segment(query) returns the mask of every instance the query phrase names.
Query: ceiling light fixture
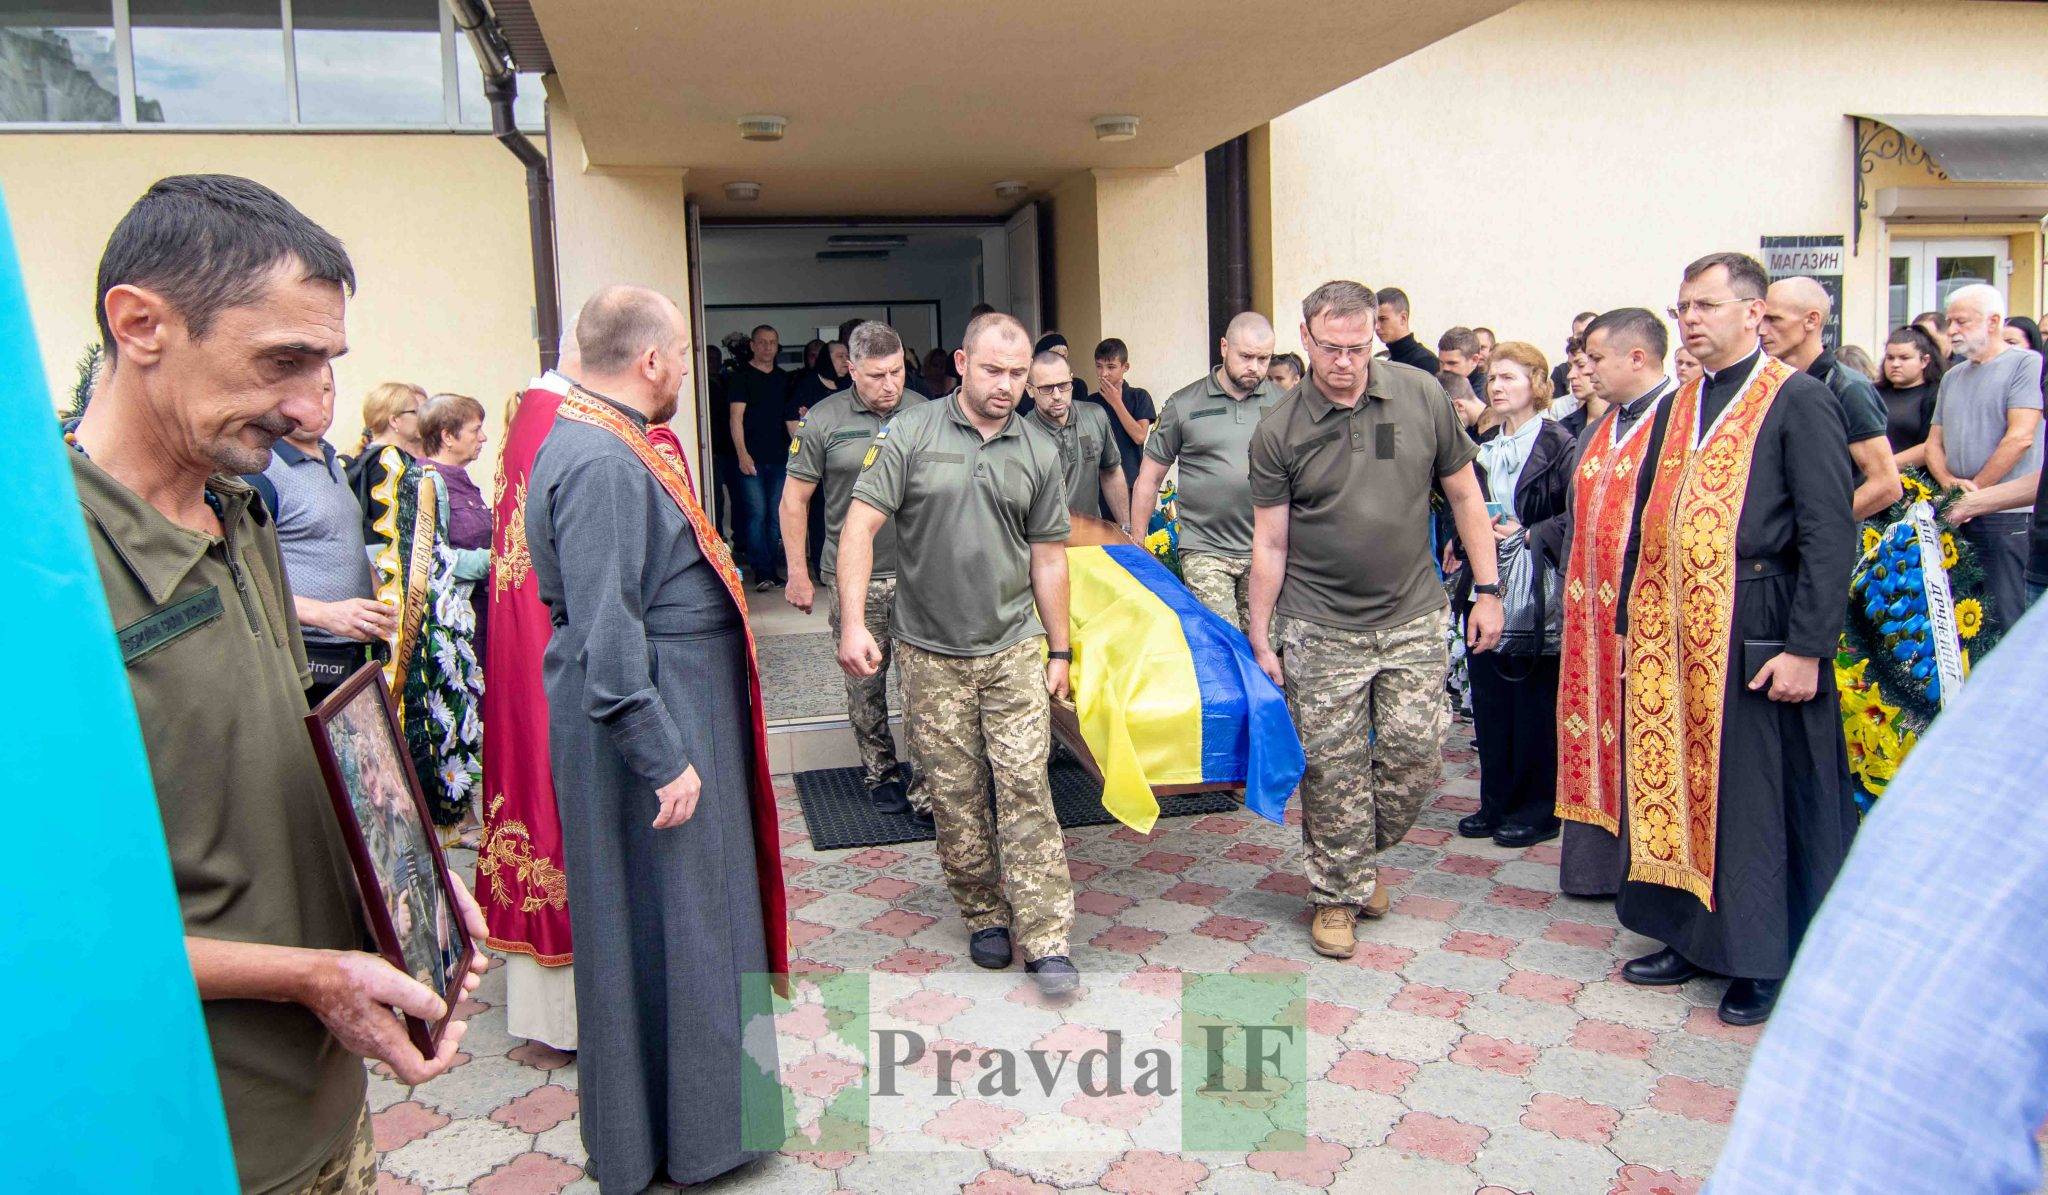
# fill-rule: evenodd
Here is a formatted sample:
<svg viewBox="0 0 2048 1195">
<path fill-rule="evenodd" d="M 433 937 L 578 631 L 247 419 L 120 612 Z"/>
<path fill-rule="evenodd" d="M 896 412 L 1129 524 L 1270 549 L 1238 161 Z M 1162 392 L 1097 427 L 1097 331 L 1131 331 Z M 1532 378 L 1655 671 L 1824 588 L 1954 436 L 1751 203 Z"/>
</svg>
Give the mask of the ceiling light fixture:
<svg viewBox="0 0 2048 1195">
<path fill-rule="evenodd" d="M 1002 180 L 993 185 L 995 193 L 1000 199 L 1007 200 L 1015 199 L 1025 194 L 1028 190 L 1028 183 L 1017 180 Z"/>
<path fill-rule="evenodd" d="M 780 141 L 784 137 L 788 123 L 787 117 L 769 114 L 753 114 L 740 117 L 738 123 L 742 138 L 749 141 L 770 142 Z"/>
<path fill-rule="evenodd" d="M 1124 141 L 1134 139 L 1137 134 L 1139 123 L 1139 117 L 1131 115 L 1107 115 L 1094 118 L 1090 123 L 1097 141 Z"/>
<path fill-rule="evenodd" d="M 728 200 L 739 202 L 751 202 L 759 199 L 762 190 L 761 183 L 750 181 L 735 181 L 724 184 L 724 192 Z"/>
</svg>

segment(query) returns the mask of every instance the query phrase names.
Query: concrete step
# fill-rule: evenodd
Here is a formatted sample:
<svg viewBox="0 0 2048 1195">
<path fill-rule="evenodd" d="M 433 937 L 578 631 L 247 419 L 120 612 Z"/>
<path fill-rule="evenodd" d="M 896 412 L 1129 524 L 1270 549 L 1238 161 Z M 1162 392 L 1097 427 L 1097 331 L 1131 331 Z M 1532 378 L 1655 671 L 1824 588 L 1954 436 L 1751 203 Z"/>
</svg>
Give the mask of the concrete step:
<svg viewBox="0 0 2048 1195">
<path fill-rule="evenodd" d="M 842 716 L 834 718 L 789 719 L 769 723 L 765 729 L 770 770 L 778 775 L 821 769 L 859 766 L 861 762 L 854 734 L 847 719 Z M 891 724 L 899 759 L 907 758 L 903 742 L 900 717 L 892 717 Z"/>
</svg>

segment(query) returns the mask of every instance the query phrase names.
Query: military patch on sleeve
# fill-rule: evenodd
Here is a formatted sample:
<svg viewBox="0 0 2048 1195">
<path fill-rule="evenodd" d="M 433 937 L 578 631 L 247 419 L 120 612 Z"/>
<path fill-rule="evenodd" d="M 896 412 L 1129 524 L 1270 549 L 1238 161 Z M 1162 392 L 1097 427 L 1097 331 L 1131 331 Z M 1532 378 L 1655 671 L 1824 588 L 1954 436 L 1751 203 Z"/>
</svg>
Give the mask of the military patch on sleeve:
<svg viewBox="0 0 2048 1195">
<path fill-rule="evenodd" d="M 877 459 L 880 445 L 879 438 L 876 443 L 870 445 L 863 458 L 861 468 L 865 470 L 872 466 Z"/>
<path fill-rule="evenodd" d="M 792 437 L 788 450 L 788 456 L 793 458 L 799 455 L 801 445 L 798 438 Z"/>
</svg>

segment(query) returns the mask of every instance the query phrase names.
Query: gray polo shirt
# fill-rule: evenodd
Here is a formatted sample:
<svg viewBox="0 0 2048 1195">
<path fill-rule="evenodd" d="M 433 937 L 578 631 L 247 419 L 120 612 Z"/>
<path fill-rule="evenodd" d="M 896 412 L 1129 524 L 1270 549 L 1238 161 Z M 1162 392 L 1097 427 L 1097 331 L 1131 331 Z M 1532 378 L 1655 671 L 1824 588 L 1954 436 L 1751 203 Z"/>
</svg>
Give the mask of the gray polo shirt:
<svg viewBox="0 0 2048 1195">
<path fill-rule="evenodd" d="M 1071 511 L 1094 517 L 1102 508 L 1101 472 L 1122 467 L 1120 453 L 1112 434 L 1109 417 L 1103 409 L 1090 403 L 1076 401 L 1070 406 L 1065 426 L 1056 425 L 1036 406 L 1027 417 L 1037 429 L 1053 439 L 1057 446 L 1067 489 L 1066 503 Z"/>
<path fill-rule="evenodd" d="M 892 416 L 929 400 L 907 390 L 887 417 L 870 409 L 853 388 L 834 393 L 809 409 L 790 444 L 787 476 L 820 484 L 823 491 L 825 530 L 819 565 L 821 574 L 829 580 L 834 574 L 840 534 L 866 454 L 880 429 Z M 894 523 L 888 523 L 876 534 L 871 578 L 894 577 L 897 570 L 897 538 Z"/>
<path fill-rule="evenodd" d="M 1959 356 L 1940 380 L 1933 424 L 1942 428 L 1943 448 L 1950 470 L 1959 478 L 1973 478 L 1986 465 L 2006 431 L 2008 412 L 2015 409 L 2043 409 L 2042 358 L 2030 350 L 2008 348 L 1984 364 Z M 2043 429 L 2037 426 L 2030 446 L 2004 478 L 1991 479 L 1996 484 L 2040 469 L 2043 457 Z M 2012 509 L 2030 511 L 2032 505 Z"/>
<path fill-rule="evenodd" d="M 1464 432 L 1434 376 L 1391 361 L 1372 360 L 1365 393 L 1352 409 L 1335 406 L 1309 378 L 1292 390 L 1258 423 L 1250 447 L 1250 487 L 1255 507 L 1289 507 L 1289 538 L 1283 585 L 1276 604 L 1276 612 L 1338 629 L 1371 631 L 1397 627 L 1445 606 L 1447 598 L 1431 557 L 1429 500 L 1433 481 L 1466 467 L 1479 450 Z"/>
<path fill-rule="evenodd" d="M 1145 456 L 1165 466 L 1179 462 L 1178 503 L 1181 551 L 1248 558 L 1252 550 L 1253 521 L 1249 463 L 1251 438 L 1263 414 L 1279 402 L 1280 392 L 1265 380 L 1242 399 L 1232 397 L 1212 372 L 1173 394 L 1162 409 L 1145 446 Z"/>
<path fill-rule="evenodd" d="M 292 594 L 324 602 L 375 597 L 364 536 L 362 511 L 331 446 L 321 441 L 321 456 L 312 456 L 282 438 L 274 445 L 273 458 L 262 474 L 277 490 L 276 531 Z M 307 643 L 335 646 L 361 646 L 323 630 L 307 627 L 302 630 Z"/>
<path fill-rule="evenodd" d="M 959 395 L 904 411 L 878 433 L 852 496 L 893 518 L 899 535 L 898 583 L 891 636 L 928 651 L 956 657 L 988 656 L 1044 632 L 1035 609 L 1029 574 L 1031 544 L 1063 542 L 1071 529 L 1058 446 L 1026 418 L 1013 414 L 1002 429 L 986 441 L 962 413 Z"/>
</svg>

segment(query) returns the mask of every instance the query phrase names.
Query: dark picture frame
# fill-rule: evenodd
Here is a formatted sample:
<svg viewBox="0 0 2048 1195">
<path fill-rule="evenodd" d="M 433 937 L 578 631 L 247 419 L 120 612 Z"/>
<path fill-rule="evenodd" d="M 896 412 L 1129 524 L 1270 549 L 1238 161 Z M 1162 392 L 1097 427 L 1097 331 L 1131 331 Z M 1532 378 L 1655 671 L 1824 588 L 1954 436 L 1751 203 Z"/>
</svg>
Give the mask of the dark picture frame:
<svg viewBox="0 0 2048 1195">
<path fill-rule="evenodd" d="M 367 920 L 380 953 L 391 965 L 435 991 L 445 1003 L 444 1015 L 433 1024 L 406 1015 L 408 1036 L 425 1057 L 432 1058 L 459 1001 L 477 947 L 464 921 L 446 857 L 432 823 L 381 668 L 361 667 L 305 716 L 306 726 L 348 849 Z"/>
</svg>

